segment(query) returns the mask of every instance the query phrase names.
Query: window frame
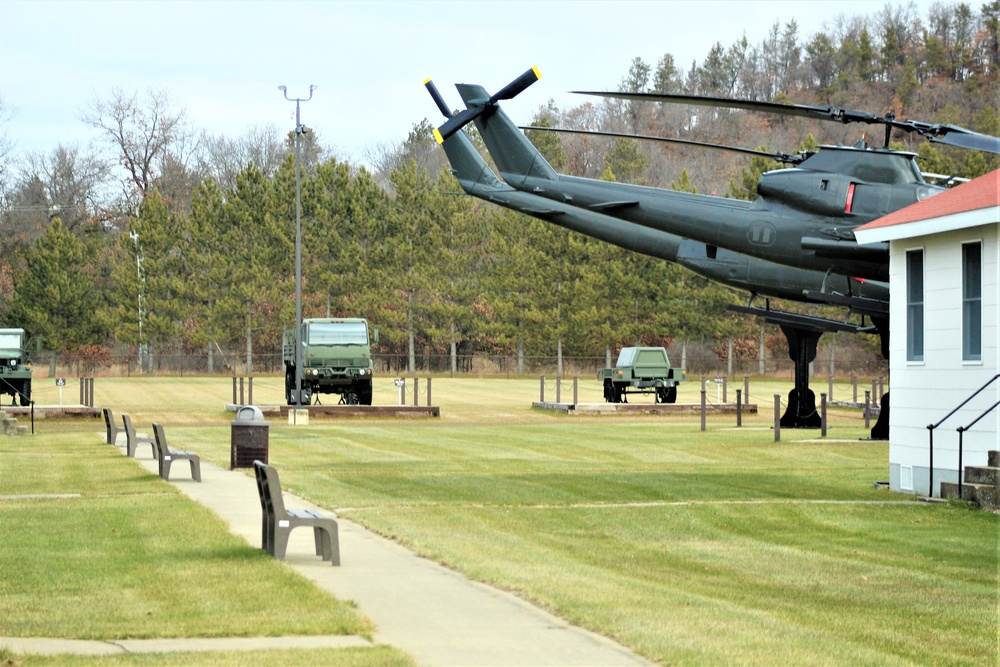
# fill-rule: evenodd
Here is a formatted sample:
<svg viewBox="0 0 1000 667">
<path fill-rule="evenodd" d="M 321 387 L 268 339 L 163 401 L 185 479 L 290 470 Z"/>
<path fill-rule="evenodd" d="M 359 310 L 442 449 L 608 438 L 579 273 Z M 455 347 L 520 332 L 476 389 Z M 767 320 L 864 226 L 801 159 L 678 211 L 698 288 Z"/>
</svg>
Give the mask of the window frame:
<svg viewBox="0 0 1000 667">
<path fill-rule="evenodd" d="M 983 333 L 982 310 L 983 276 L 983 245 L 982 240 L 974 240 L 962 243 L 961 262 L 962 288 L 962 360 L 966 362 L 982 362 L 982 341 Z M 974 258 L 970 258 L 970 252 L 973 247 L 977 250 L 977 254 Z M 970 275 L 970 267 L 975 269 L 975 276 Z M 970 259 L 975 259 L 975 267 L 970 264 Z M 974 291 L 969 288 L 975 287 Z"/>
<path fill-rule="evenodd" d="M 920 363 L 924 361 L 925 336 L 924 319 L 925 292 L 924 288 L 925 266 L 925 252 L 923 247 L 905 250 L 906 304 L 906 361 Z M 915 273 L 914 261 L 919 258 L 919 274 Z M 914 279 L 918 277 L 919 283 Z"/>
</svg>

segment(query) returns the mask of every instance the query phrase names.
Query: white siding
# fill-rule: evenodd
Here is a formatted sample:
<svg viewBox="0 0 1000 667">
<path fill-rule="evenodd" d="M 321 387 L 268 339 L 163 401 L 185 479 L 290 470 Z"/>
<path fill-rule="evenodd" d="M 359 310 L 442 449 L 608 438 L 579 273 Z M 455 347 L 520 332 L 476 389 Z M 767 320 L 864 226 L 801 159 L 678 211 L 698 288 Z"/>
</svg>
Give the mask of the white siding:
<svg viewBox="0 0 1000 667">
<path fill-rule="evenodd" d="M 900 466 L 913 466 L 913 492 L 926 495 L 928 489 L 929 440 L 927 426 L 940 420 L 1000 371 L 1000 244 L 998 240 L 998 223 L 930 236 L 893 241 L 890 259 L 890 284 L 894 286 L 890 302 L 890 313 L 893 329 L 890 339 L 890 486 L 900 491 Z M 983 280 L 982 303 L 983 339 L 982 361 L 962 361 L 962 243 L 982 241 Z M 958 459 L 958 426 L 965 426 L 1000 399 L 1000 379 L 941 425 L 934 435 L 934 495 L 938 495 L 940 481 L 957 481 Z M 924 361 L 906 362 L 905 251 L 918 248 L 924 250 Z M 1000 412 L 999 408 L 976 424 L 963 438 L 963 465 L 986 465 L 987 450 L 1000 448 Z"/>
</svg>

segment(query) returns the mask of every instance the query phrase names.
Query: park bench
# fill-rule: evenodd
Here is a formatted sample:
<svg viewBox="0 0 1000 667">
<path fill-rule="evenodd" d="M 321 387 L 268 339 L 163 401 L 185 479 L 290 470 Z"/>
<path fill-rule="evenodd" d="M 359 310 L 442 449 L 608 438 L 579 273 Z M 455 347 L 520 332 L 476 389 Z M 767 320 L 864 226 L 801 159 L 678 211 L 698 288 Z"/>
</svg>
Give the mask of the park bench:
<svg viewBox="0 0 1000 667">
<path fill-rule="evenodd" d="M 313 526 L 316 555 L 321 555 L 324 560 L 330 560 L 335 567 L 340 565 L 338 525 L 334 519 L 312 510 L 289 510 L 285 508 L 278 473 L 274 467 L 257 460 L 253 462 L 262 510 L 262 548 L 279 560 L 284 560 L 291 530 L 300 526 Z"/>
<path fill-rule="evenodd" d="M 102 412 L 106 426 L 106 443 L 112 445 L 116 445 L 119 429 L 114 419 L 112 411 L 108 408 L 102 408 Z"/>
<path fill-rule="evenodd" d="M 200 457 L 192 452 L 180 450 L 173 450 L 169 447 L 161 424 L 154 422 L 152 425 L 154 433 L 154 443 L 156 450 L 155 455 L 159 463 L 159 474 L 164 480 L 168 480 L 172 463 L 177 460 L 188 460 L 190 464 L 192 477 L 196 481 L 201 482 Z"/>
<path fill-rule="evenodd" d="M 135 457 L 136 450 L 139 444 L 148 444 L 151 446 L 153 459 L 157 458 L 157 451 L 155 439 L 147 435 L 141 434 L 137 434 L 130 418 L 129 414 L 122 414 L 123 423 L 127 441 L 126 449 L 128 457 Z"/>
</svg>

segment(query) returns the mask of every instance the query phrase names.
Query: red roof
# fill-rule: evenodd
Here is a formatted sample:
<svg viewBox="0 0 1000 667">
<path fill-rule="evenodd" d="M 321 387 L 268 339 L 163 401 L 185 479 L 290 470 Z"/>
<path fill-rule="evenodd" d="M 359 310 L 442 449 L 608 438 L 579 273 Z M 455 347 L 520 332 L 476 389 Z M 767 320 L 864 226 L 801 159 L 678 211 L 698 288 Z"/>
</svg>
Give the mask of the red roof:
<svg viewBox="0 0 1000 667">
<path fill-rule="evenodd" d="M 908 206 L 857 228 L 857 230 L 874 229 L 936 218 L 954 214 L 1000 206 L 1000 169 L 994 171 L 924 200 Z"/>
</svg>

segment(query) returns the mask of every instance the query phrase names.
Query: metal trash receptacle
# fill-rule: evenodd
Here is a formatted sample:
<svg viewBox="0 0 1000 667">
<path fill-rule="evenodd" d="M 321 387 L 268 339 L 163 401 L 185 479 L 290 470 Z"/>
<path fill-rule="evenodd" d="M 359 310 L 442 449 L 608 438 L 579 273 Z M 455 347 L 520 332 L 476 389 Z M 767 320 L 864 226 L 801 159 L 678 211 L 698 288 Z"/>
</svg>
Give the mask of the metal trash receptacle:
<svg viewBox="0 0 1000 667">
<path fill-rule="evenodd" d="M 237 408 L 236 419 L 231 424 L 231 454 L 230 469 L 241 468 L 252 468 L 254 460 L 259 460 L 264 463 L 268 463 L 269 441 L 269 423 L 263 420 L 263 414 L 256 406 L 248 405 Z"/>
</svg>

